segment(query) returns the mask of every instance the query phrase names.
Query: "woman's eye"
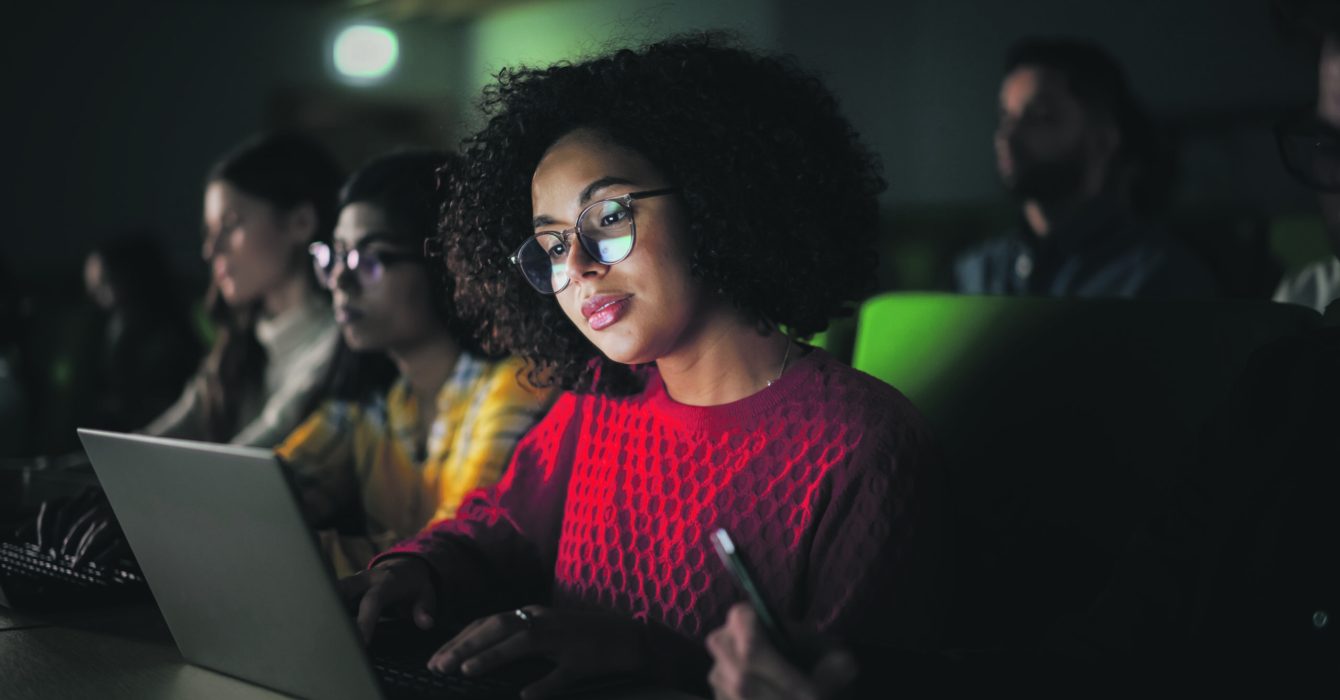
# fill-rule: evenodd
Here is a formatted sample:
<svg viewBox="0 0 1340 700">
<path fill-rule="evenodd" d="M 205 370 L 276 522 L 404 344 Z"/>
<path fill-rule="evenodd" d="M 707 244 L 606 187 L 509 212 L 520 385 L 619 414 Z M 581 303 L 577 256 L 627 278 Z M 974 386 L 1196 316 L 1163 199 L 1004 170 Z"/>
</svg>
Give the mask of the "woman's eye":
<svg viewBox="0 0 1340 700">
<path fill-rule="evenodd" d="M 618 225 L 626 220 L 628 211 L 621 209 L 604 214 L 601 218 L 599 224 L 602 227 L 612 227 Z"/>
<path fill-rule="evenodd" d="M 567 255 L 567 246 L 563 243 L 556 243 L 547 250 L 549 256 L 554 259 L 561 259 Z"/>
</svg>

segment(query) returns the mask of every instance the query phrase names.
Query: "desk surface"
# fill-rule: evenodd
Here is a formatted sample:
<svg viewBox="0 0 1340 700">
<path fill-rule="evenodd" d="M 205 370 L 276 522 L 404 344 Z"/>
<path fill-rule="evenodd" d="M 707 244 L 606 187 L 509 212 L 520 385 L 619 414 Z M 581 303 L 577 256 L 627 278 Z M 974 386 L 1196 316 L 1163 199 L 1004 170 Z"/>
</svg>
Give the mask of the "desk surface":
<svg viewBox="0 0 1340 700">
<path fill-rule="evenodd" d="M 47 626 L 52 623 L 50 618 L 16 611 L 0 606 L 0 631 L 4 631 L 41 626 Z"/>
<path fill-rule="evenodd" d="M 28 615 L 0 607 L 0 675 L 6 700 L 93 697 L 116 699 L 154 700 L 207 698 L 225 700 L 269 700 L 289 697 L 184 662 L 157 610 L 151 605 L 53 617 Z M 590 700 L 692 700 L 692 696 L 660 688 L 605 692 L 592 696 Z"/>
<path fill-rule="evenodd" d="M 42 618 L 0 608 L 0 624 L 24 623 L 29 626 L 0 629 L 0 678 L 4 679 L 5 697 L 20 700 L 60 697 L 146 698 L 210 698 L 248 700 L 273 699 L 285 696 L 183 662 L 156 612 L 152 607 L 91 614 L 76 620 L 70 617 Z"/>
</svg>

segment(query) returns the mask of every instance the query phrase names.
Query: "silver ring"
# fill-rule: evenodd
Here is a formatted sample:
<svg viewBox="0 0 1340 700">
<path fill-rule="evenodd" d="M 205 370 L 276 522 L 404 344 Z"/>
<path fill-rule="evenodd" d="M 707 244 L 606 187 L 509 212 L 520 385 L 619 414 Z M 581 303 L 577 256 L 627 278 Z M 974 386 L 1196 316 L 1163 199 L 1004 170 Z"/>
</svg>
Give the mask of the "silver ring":
<svg viewBox="0 0 1340 700">
<path fill-rule="evenodd" d="M 522 622 L 527 629 L 534 627 L 534 618 L 531 614 L 520 608 L 513 610 L 513 615 Z"/>
</svg>

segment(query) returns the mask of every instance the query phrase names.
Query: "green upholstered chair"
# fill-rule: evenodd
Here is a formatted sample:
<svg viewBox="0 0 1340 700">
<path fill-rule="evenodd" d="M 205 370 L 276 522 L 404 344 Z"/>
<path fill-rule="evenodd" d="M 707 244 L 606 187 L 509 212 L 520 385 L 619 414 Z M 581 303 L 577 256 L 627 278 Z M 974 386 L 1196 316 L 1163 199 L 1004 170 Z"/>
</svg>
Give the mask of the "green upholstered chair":
<svg viewBox="0 0 1340 700">
<path fill-rule="evenodd" d="M 967 647 L 1012 645 L 1038 640 L 1056 620 L 1087 605 L 1109 576 L 1114 560 L 1136 525 L 1159 505 L 1184 464 L 1195 455 L 1201 427 L 1219 406 L 1253 350 L 1273 339 L 1317 326 L 1321 316 L 1303 307 L 1257 302 L 1080 301 L 897 293 L 871 298 L 860 311 L 852 365 L 901 389 L 927 417 L 946 457 L 955 565 L 949 643 Z"/>
</svg>

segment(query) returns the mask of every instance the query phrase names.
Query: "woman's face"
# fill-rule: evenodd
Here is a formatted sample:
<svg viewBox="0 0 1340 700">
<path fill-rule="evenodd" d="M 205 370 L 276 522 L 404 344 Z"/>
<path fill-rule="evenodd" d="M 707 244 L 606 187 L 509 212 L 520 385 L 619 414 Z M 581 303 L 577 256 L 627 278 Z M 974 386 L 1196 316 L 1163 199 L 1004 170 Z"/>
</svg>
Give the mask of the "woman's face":
<svg viewBox="0 0 1340 700">
<path fill-rule="evenodd" d="M 424 339 L 442 331 L 442 325 L 433 309 L 430 296 L 433 292 L 426 267 L 420 261 L 400 259 L 396 256 L 416 256 L 420 253 L 404 242 L 405 238 L 393 236 L 386 216 L 379 206 L 366 203 L 353 203 L 342 208 L 334 235 L 335 254 L 331 279 L 335 316 L 348 345 L 358 351 L 393 350 L 411 347 Z M 344 263 L 346 251 L 358 250 L 360 262 L 356 271 L 347 269 Z"/>
<path fill-rule="evenodd" d="M 92 253 L 85 259 L 84 276 L 86 292 L 99 308 L 109 312 L 117 303 L 115 291 L 107 277 L 102 258 L 98 253 Z"/>
<path fill-rule="evenodd" d="M 637 235 L 631 255 L 613 266 L 597 263 L 573 239 L 568 264 L 569 285 L 555 297 L 565 314 L 608 359 L 627 364 L 652 362 L 675 352 L 691 340 L 703 324 L 706 305 L 699 283 L 690 275 L 690 243 L 684 211 L 676 196 L 661 196 L 633 201 L 632 207 Z M 592 132 L 577 130 L 556 141 L 541 160 L 531 180 L 535 232 L 569 230 L 587 204 L 629 193 L 675 186 L 642 156 L 604 140 Z"/>
<path fill-rule="evenodd" d="M 241 306 L 256 302 L 302 273 L 306 246 L 314 236 L 316 228 L 315 214 L 310 206 L 301 206 L 290 212 L 282 212 L 266 201 L 248 194 L 224 181 L 213 181 L 207 186 L 204 203 L 205 236 L 203 254 L 210 263 L 212 278 L 229 306 Z"/>
</svg>

